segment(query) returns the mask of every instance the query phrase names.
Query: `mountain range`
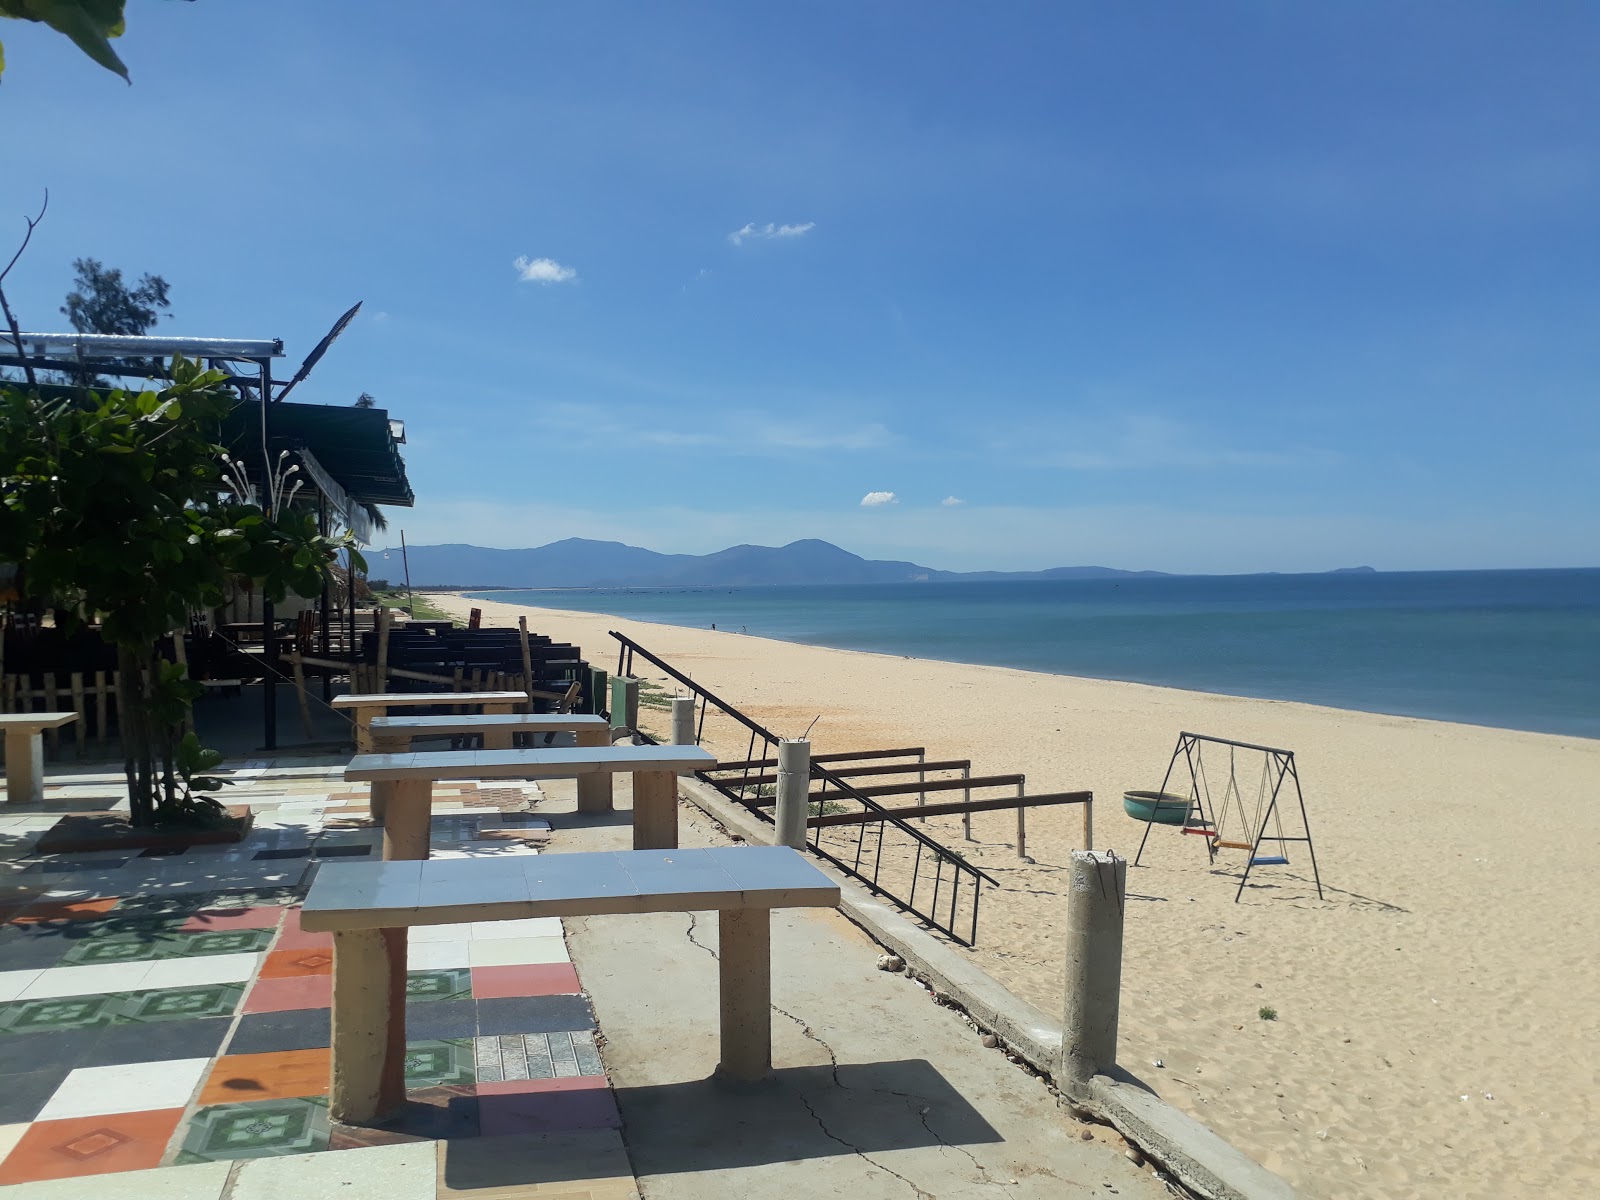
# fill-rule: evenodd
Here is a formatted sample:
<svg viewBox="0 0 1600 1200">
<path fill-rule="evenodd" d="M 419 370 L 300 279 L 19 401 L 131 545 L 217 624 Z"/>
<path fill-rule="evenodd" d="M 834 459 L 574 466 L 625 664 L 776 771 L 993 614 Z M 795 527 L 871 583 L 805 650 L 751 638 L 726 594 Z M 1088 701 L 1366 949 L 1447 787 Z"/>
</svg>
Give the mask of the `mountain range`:
<svg viewBox="0 0 1600 1200">
<path fill-rule="evenodd" d="M 442 588 L 582 588 L 648 586 L 727 586 L 1102 578 L 1164 575 L 1154 571 L 1126 571 L 1096 566 L 1063 567 L 1033 572 L 951 572 L 900 561 L 866 559 L 825 541 L 807 538 L 781 547 L 738 545 L 707 555 L 665 554 L 616 542 L 571 538 L 530 549 L 497 549 L 458 544 L 409 547 L 410 576 L 414 586 Z M 400 564 L 392 560 L 387 570 L 394 576 Z"/>
</svg>

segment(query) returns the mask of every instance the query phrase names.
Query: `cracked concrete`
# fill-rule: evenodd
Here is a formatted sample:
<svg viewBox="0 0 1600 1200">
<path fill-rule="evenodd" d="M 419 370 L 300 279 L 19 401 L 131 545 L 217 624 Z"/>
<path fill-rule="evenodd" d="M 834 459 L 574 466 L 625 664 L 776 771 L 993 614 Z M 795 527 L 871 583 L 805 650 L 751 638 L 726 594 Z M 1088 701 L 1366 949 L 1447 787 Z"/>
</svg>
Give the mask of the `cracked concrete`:
<svg viewBox="0 0 1600 1200">
<path fill-rule="evenodd" d="M 1122 1139 L 1104 1127 L 1078 1125 L 1063 1114 L 1043 1084 L 980 1043 L 974 1030 L 904 976 L 876 971 L 878 948 L 853 925 L 832 911 L 794 910 L 773 915 L 774 1077 L 766 1084 L 738 1087 L 710 1080 L 718 1055 L 718 1002 L 714 912 L 568 921 L 570 949 L 605 1034 L 605 1057 L 625 1124 L 624 1135 L 641 1191 L 650 1200 L 743 1200 L 754 1195 L 796 1200 L 826 1197 L 909 1197 L 913 1200 L 1053 1200 L 1075 1196 L 1166 1197 L 1168 1190 L 1122 1156 Z M 539 809 L 557 825 L 557 850 L 619 848 L 627 845 L 627 827 L 568 821 L 550 804 Z M 685 807 L 680 810 L 681 845 L 712 844 L 711 825 Z"/>
</svg>

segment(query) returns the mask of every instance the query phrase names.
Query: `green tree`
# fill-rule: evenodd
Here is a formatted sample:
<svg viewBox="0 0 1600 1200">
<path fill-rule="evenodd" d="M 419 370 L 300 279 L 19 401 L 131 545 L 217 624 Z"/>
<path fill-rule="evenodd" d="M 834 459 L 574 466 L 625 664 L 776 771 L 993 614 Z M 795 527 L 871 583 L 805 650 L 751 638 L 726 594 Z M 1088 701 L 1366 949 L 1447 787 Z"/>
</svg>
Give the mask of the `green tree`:
<svg viewBox="0 0 1600 1200">
<path fill-rule="evenodd" d="M 155 327 L 166 309 L 170 308 L 169 285 L 163 277 L 146 273 L 133 288 L 125 284 L 121 269 L 107 269 L 95 258 L 74 259 L 75 285 L 60 310 L 78 333 L 136 336 L 146 335 Z"/>
<path fill-rule="evenodd" d="M 156 653 L 157 640 L 187 624 L 189 611 L 221 605 L 229 582 L 244 577 L 275 602 L 290 592 L 315 595 L 345 540 L 319 537 L 314 516 L 287 506 L 271 513 L 241 499 L 224 474 L 225 451 L 216 439 L 221 420 L 238 401 L 219 373 L 177 357 L 170 366 L 171 382 L 158 391 L 66 392 L 47 400 L 36 390 L 0 384 L 0 561 L 17 563 L 29 594 L 51 598 L 60 611 L 100 619 L 103 636 L 117 648 L 122 691 L 119 713 L 133 822 L 140 825 L 204 819 L 221 811 L 216 802 L 193 794 L 216 782 L 204 776 L 221 758 L 180 732 L 199 687 Z"/>
<path fill-rule="evenodd" d="M 365 409 L 375 408 L 377 404 L 376 398 L 367 392 L 363 391 L 358 397 L 354 403 L 354 407 Z"/>
</svg>

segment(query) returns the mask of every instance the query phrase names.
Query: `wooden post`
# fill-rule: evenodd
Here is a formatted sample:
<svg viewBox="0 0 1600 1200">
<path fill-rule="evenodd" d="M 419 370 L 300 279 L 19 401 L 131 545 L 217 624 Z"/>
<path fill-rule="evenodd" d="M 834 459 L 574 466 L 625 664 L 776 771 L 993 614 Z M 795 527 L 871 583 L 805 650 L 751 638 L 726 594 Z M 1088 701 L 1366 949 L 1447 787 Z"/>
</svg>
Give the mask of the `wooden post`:
<svg viewBox="0 0 1600 1200">
<path fill-rule="evenodd" d="M 43 711 L 59 711 L 56 673 L 52 670 L 44 673 Z M 53 756 L 59 752 L 59 731 L 55 729 L 46 730 L 49 751 Z"/>
<path fill-rule="evenodd" d="M 88 714 L 85 694 L 83 673 L 74 671 L 71 675 L 71 685 L 73 700 L 73 711 L 78 714 L 78 721 L 74 723 L 74 727 L 78 758 L 86 757 L 88 732 Z"/>
<path fill-rule="evenodd" d="M 377 627 L 377 643 L 376 664 L 378 680 L 377 692 L 387 692 L 388 639 L 390 621 L 388 608 L 381 607 L 376 610 L 375 619 Z"/>
<path fill-rule="evenodd" d="M 529 636 L 526 616 L 519 616 L 518 622 L 520 646 L 523 675 L 523 685 L 529 692 L 529 701 L 528 710 L 531 714 L 535 709 L 533 694 L 533 677 Z"/>
<path fill-rule="evenodd" d="M 110 739 L 108 714 L 110 685 L 105 672 L 99 670 L 95 675 L 97 735 L 103 742 Z"/>
<path fill-rule="evenodd" d="M 1093 849 L 1093 802 L 1092 798 L 1082 803 L 1083 829 L 1083 849 L 1089 851 Z"/>
<path fill-rule="evenodd" d="M 1016 810 L 1017 826 L 1017 855 L 1019 859 L 1027 860 L 1026 843 L 1026 825 L 1025 808 L 1019 805 Z M 1025 783 L 1020 778 L 1017 785 L 1017 794 L 1020 799 L 1025 793 Z"/>
</svg>

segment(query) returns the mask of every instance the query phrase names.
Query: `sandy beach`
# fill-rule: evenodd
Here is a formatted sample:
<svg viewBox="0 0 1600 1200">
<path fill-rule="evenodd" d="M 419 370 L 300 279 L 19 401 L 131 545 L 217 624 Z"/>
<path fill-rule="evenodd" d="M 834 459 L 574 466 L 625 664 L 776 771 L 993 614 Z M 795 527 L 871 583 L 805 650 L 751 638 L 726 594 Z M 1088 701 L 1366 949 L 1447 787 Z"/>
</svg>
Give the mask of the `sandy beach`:
<svg viewBox="0 0 1600 1200">
<path fill-rule="evenodd" d="M 1240 855 L 1208 864 L 1202 840 L 1157 827 L 1141 868 L 1131 870 L 1120 1059 L 1132 1072 L 1312 1197 L 1576 1197 L 1600 1190 L 1600 1158 L 1590 1138 L 1600 1097 L 1600 908 L 1591 901 L 1600 864 L 1600 742 L 1128 684 L 818 648 L 558 610 L 436 596 L 451 613 L 482 607 L 486 624 L 511 625 L 524 614 L 535 631 L 581 645 L 592 663 L 615 667 L 617 628 L 781 734 L 795 737 L 811 723 L 817 752 L 922 744 L 933 758 L 972 758 L 975 773 L 1027 772 L 1029 792 L 1093 789 L 1097 845 L 1131 856 L 1145 827 L 1121 814 L 1123 790 L 1158 787 L 1180 729 L 1295 750 L 1327 899 L 1319 901 L 1304 865 L 1258 870 L 1241 903 L 1234 904 Z M 974 960 L 1013 991 L 1049 1012 L 1060 1008 L 1062 863 L 1080 839 L 1076 811 L 1044 809 L 1029 817 L 1030 866 L 1015 857 L 1010 813 L 974 817 L 975 844 L 962 842 L 959 818 L 933 818 L 929 828 L 1001 881 L 985 898 Z M 1254 774 L 1239 783 L 1253 798 Z"/>
</svg>

